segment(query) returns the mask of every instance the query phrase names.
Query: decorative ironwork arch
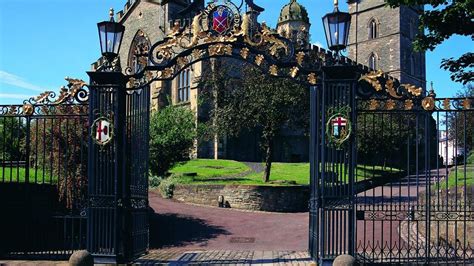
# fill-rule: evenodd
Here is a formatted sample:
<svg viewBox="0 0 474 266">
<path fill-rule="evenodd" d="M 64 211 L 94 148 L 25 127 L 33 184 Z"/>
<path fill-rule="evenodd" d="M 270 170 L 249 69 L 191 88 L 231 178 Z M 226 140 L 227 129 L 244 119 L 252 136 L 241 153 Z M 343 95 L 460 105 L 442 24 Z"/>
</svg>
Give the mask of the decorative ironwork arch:
<svg viewBox="0 0 474 266">
<path fill-rule="evenodd" d="M 211 3 L 203 10 L 194 16 L 191 25 L 183 27 L 176 21 L 170 32 L 163 40 L 156 43 L 151 47 L 148 56 L 149 65 L 138 73 L 134 73 L 130 67 L 126 71 L 131 81 L 128 87 L 135 87 L 159 80 L 170 80 L 174 78 L 183 70 L 193 64 L 210 58 L 227 57 L 238 59 L 254 65 L 270 76 L 291 78 L 297 82 L 312 86 L 317 85 L 322 77 L 322 67 L 326 65 L 334 65 L 337 61 L 341 64 L 356 65 L 346 57 L 338 57 L 333 53 L 316 46 L 300 45 L 278 34 L 275 30 L 271 29 L 264 23 L 259 23 L 254 20 L 255 16 L 249 13 L 241 15 L 240 7 L 238 7 L 230 1 L 216 1 Z"/>
</svg>

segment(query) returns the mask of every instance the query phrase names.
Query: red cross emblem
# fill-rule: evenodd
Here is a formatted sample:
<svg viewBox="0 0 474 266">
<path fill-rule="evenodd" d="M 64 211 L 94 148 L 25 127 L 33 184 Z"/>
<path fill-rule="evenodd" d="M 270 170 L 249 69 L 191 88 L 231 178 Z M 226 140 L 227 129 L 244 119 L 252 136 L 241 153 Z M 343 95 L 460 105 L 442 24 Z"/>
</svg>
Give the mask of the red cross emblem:
<svg viewBox="0 0 474 266">
<path fill-rule="evenodd" d="M 333 136 L 338 137 L 340 137 L 344 131 L 347 124 L 347 120 L 343 117 L 339 116 L 331 120 L 333 127 Z"/>
<path fill-rule="evenodd" d="M 104 145 L 108 143 L 112 138 L 112 132 L 111 123 L 105 118 L 99 118 L 94 122 L 93 129 L 95 133 L 94 135 L 95 137 L 94 139 L 96 143 L 100 145 Z"/>
</svg>

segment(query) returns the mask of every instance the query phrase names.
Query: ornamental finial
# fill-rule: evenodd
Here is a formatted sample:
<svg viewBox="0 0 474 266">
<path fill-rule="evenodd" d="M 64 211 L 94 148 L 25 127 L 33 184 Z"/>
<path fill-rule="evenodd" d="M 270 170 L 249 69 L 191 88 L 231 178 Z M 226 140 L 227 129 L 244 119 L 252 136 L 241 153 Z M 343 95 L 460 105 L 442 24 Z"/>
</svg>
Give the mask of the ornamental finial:
<svg viewBox="0 0 474 266">
<path fill-rule="evenodd" d="M 109 11 L 110 21 L 114 21 L 114 9 L 112 8 L 111 7 Z"/>
<path fill-rule="evenodd" d="M 334 0 L 334 9 L 337 10 L 338 8 L 338 0 Z"/>
</svg>

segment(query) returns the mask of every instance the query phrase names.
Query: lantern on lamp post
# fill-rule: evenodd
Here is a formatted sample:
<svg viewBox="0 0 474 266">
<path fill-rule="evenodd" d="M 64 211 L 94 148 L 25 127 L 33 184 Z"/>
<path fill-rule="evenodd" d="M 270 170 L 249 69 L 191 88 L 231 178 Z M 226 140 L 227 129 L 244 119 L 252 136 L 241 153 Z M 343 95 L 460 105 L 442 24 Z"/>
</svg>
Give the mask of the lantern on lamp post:
<svg viewBox="0 0 474 266">
<path fill-rule="evenodd" d="M 322 18 L 326 37 L 329 49 L 336 52 L 338 55 L 341 50 L 346 48 L 348 42 L 348 38 L 351 18 L 350 14 L 345 12 L 340 12 L 338 8 L 338 0 L 334 0 L 334 11 L 327 14 Z"/>
<path fill-rule="evenodd" d="M 97 24 L 98 28 L 101 49 L 102 55 L 106 58 L 109 63 L 113 61 L 119 52 L 125 28 L 123 25 L 114 21 L 114 10 L 110 8 L 110 20 L 101 22 Z"/>
</svg>

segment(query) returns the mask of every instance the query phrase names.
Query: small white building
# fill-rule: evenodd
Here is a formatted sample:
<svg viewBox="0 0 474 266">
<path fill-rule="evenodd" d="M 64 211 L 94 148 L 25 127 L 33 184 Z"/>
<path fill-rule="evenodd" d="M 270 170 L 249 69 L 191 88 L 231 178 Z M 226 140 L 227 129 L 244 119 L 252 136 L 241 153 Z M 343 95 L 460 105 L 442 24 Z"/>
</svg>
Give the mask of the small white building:
<svg viewBox="0 0 474 266">
<path fill-rule="evenodd" d="M 455 163 L 454 158 L 463 154 L 464 154 L 464 150 L 462 147 L 456 146 L 456 142 L 455 138 L 451 138 L 446 130 L 439 130 L 438 133 L 438 146 L 439 156 L 441 156 L 443 160 L 443 164 L 448 165 L 452 165 Z"/>
</svg>

